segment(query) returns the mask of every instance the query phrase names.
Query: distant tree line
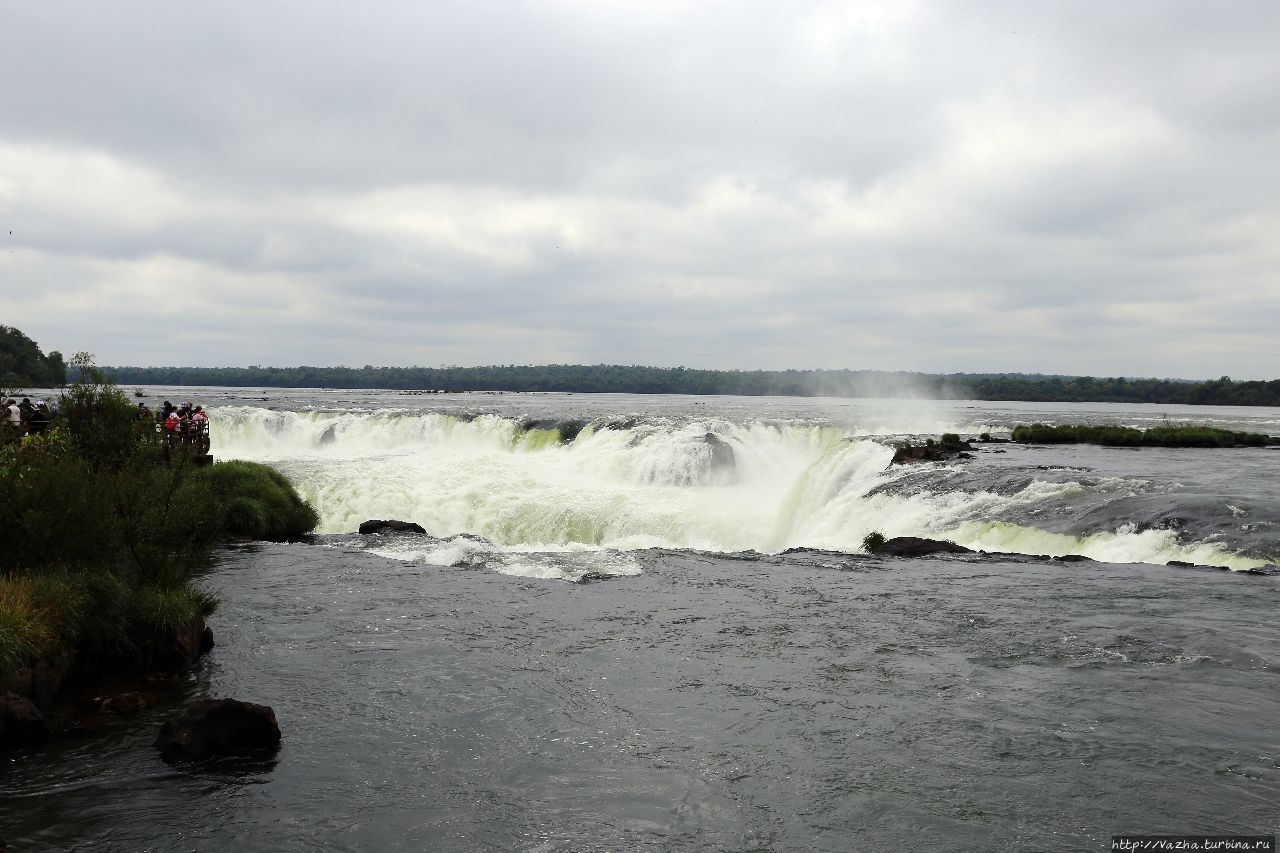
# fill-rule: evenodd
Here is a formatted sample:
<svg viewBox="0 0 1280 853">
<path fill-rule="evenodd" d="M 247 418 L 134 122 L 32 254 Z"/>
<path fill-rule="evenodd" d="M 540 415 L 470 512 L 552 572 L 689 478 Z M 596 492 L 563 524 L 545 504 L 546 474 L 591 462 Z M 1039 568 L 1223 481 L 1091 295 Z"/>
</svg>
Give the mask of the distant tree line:
<svg viewBox="0 0 1280 853">
<path fill-rule="evenodd" d="M 1205 382 L 1146 378 L 1106 378 L 1029 374 L 926 374 L 902 372 L 834 370 L 726 371 L 598 364 L 572 365 L 453 367 L 251 367 L 246 368 L 130 367 L 107 368 L 121 384 L 263 387 L 375 388 L 421 390 L 723 395 L 766 395 L 864 397 L 915 396 L 936 399 L 1016 400 L 1042 402 L 1105 402 L 1280 406 L 1280 381 L 1234 381 L 1227 377 Z"/>
<path fill-rule="evenodd" d="M 16 328 L 0 325 L 0 387 L 7 389 L 17 389 L 25 387 L 62 387 L 66 382 L 67 369 L 60 352 L 54 351 L 45 356 L 36 343 Z"/>
</svg>

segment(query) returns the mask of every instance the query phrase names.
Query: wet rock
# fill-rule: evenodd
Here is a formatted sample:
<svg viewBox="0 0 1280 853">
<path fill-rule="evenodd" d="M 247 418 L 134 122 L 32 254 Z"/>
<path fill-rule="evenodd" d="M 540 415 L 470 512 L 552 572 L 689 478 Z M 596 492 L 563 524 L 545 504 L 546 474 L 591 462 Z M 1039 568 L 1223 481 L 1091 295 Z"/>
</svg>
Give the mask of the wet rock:
<svg viewBox="0 0 1280 853">
<path fill-rule="evenodd" d="M 141 659 L 134 668 L 152 671 L 179 672 L 187 670 L 205 650 L 206 632 L 211 643 L 212 634 L 202 618 L 197 618 L 168 637 L 157 637 L 148 639 L 139 644 Z"/>
<path fill-rule="evenodd" d="M 974 449 L 968 441 L 963 441 L 949 436 L 948 440 L 936 443 L 931 441 L 923 445 L 916 445 L 906 444 L 897 448 L 890 464 L 908 464 L 922 462 L 948 461 L 954 459 L 968 459 L 973 458 L 971 454 L 964 452 Z"/>
<path fill-rule="evenodd" d="M 155 745 L 165 761 L 195 761 L 224 755 L 249 753 L 275 749 L 281 738 L 281 733 L 272 707 L 227 698 L 194 702 L 178 717 L 163 724 Z"/>
<path fill-rule="evenodd" d="M 730 471 L 734 469 L 736 462 L 735 454 L 731 445 L 713 433 L 707 432 L 702 439 L 711 448 L 711 470 L 716 471 Z"/>
<path fill-rule="evenodd" d="M 19 694 L 10 692 L 0 695 L 0 749 L 11 749 L 37 745 L 49 738 L 50 730 L 48 721 L 32 700 Z"/>
<path fill-rule="evenodd" d="M 1189 568 L 1194 567 L 1195 564 L 1187 561 L 1175 560 L 1171 560 L 1166 563 L 1167 566 Z"/>
<path fill-rule="evenodd" d="M 413 533 L 426 535 L 425 529 L 416 523 L 396 520 L 367 520 L 359 526 L 358 533 L 366 535 L 389 533 Z"/>
<path fill-rule="evenodd" d="M 40 658 L 33 663 L 18 668 L 0 677 L 0 694 L 12 692 L 30 698 L 38 708 L 45 709 L 49 708 L 55 695 L 65 680 L 76 656 L 73 649 L 67 648 Z"/>
<path fill-rule="evenodd" d="M 1054 558 L 1061 562 L 1094 562 L 1095 560 L 1084 555 L 1074 554 L 1067 554 Z"/>
<path fill-rule="evenodd" d="M 972 550 L 949 541 L 915 537 L 894 537 L 875 548 L 873 553 L 880 555 L 906 557 L 916 557 L 939 553 L 974 553 Z"/>
<path fill-rule="evenodd" d="M 198 617 L 171 633 L 151 635 L 140 639 L 133 647 L 126 649 L 111 649 L 83 650 L 76 656 L 74 670 L 68 675 L 68 680 L 92 683 L 100 680 L 103 675 L 121 675 L 129 673 L 180 673 L 190 668 L 200 656 L 208 650 L 213 635 L 202 618 Z"/>
<path fill-rule="evenodd" d="M 141 694 L 136 692 L 132 692 L 102 699 L 98 709 L 103 713 L 123 715 L 136 713 L 147 705 Z"/>
<path fill-rule="evenodd" d="M 330 424 L 323 432 L 319 438 L 318 442 L 319 446 L 326 446 L 332 444 L 337 441 L 336 430 L 336 424 Z"/>
<path fill-rule="evenodd" d="M 574 441 L 585 427 L 587 422 L 579 420 L 561 422 L 558 428 L 561 443 L 568 443 Z"/>
<path fill-rule="evenodd" d="M 586 425 L 586 421 L 580 420 L 561 420 L 546 418 L 524 418 L 518 426 L 523 430 L 554 430 L 558 432 L 560 443 L 568 443 L 573 442 Z"/>
</svg>

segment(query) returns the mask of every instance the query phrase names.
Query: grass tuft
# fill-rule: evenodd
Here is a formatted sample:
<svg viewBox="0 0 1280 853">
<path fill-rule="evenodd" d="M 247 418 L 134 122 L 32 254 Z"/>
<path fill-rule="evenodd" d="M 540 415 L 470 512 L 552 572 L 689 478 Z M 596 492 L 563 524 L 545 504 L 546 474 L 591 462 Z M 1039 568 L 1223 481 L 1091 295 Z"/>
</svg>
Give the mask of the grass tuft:
<svg viewBox="0 0 1280 853">
<path fill-rule="evenodd" d="M 211 614 L 217 606 L 217 599 L 209 593 L 184 585 L 174 586 L 144 586 L 134 591 L 133 618 L 144 631 L 160 636 L 171 637 L 186 629 L 195 621 Z"/>
</svg>

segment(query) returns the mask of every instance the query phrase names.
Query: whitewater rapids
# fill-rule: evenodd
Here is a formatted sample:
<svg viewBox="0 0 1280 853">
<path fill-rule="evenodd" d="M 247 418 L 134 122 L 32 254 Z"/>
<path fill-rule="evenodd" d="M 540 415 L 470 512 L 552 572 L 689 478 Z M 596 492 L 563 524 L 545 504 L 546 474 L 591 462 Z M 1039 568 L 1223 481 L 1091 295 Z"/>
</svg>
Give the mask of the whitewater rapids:
<svg viewBox="0 0 1280 853">
<path fill-rule="evenodd" d="M 366 518 L 392 518 L 420 523 L 431 538 L 393 541 L 379 550 L 389 556 L 441 565 L 490 563 L 510 573 L 555 576 L 597 571 L 626 575 L 638 571 L 624 552 L 653 548 L 774 553 L 801 547 L 859 554 L 866 535 L 943 537 L 975 550 L 1053 555 L 1080 554 L 1102 561 L 1160 563 L 1176 560 L 1244 569 L 1268 562 L 1210 537 L 1189 540 L 1185 531 L 1138 523 L 1117 513 L 1112 523 L 1096 524 L 1099 505 L 1170 492 L 1170 484 L 1140 477 L 1033 477 L 1015 484 L 971 477 L 959 486 L 942 475 L 959 466 L 924 466 L 936 480 L 921 482 L 919 467 L 888 467 L 897 436 L 948 430 L 974 435 L 992 429 L 990 424 L 949 422 L 846 428 L 795 420 L 700 418 L 596 418 L 590 421 L 536 422 L 494 414 L 466 415 L 408 410 L 293 411 L 231 405 L 212 410 L 215 455 L 271 463 L 284 471 L 321 513 L 320 533 L 350 533 Z M 1090 506 L 1094 528 L 1042 523 L 1083 504 Z M 572 555 L 593 552 L 592 558 L 575 567 Z"/>
</svg>

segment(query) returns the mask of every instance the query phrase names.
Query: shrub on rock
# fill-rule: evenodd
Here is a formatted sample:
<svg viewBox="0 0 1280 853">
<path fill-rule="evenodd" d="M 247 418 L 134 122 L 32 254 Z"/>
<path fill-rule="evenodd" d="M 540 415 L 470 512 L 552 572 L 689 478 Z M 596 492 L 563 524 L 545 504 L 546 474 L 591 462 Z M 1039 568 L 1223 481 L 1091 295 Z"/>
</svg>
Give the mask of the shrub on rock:
<svg viewBox="0 0 1280 853">
<path fill-rule="evenodd" d="M 425 529 L 417 523 L 394 520 L 371 519 L 359 524 L 358 533 L 366 535 L 389 533 L 405 533 L 426 534 Z"/>
<path fill-rule="evenodd" d="M 217 463 L 201 472 L 214 492 L 221 512 L 222 528 L 227 533 L 258 539 L 279 541 L 298 538 L 312 531 L 319 520 L 315 509 L 300 497 L 290 482 L 278 471 L 268 466 L 238 460 Z"/>
</svg>

